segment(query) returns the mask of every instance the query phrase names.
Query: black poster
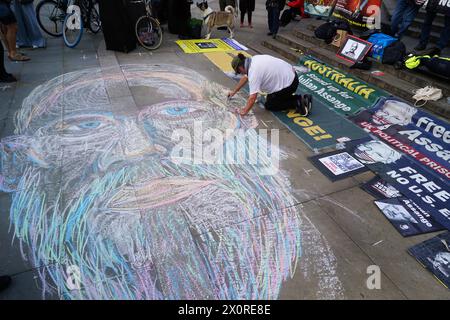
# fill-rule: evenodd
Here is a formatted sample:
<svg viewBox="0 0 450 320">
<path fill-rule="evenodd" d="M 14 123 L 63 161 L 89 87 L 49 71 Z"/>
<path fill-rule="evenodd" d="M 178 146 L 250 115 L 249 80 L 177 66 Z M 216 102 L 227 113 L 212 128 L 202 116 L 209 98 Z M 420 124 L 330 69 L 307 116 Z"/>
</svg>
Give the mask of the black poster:
<svg viewBox="0 0 450 320">
<path fill-rule="evenodd" d="M 441 13 L 443 14 L 450 15 L 450 0 L 428 0 L 428 2 L 426 6 L 426 10 L 428 11 Z"/>
<path fill-rule="evenodd" d="M 407 198 L 402 197 L 400 198 L 396 198 L 380 200 L 374 202 L 384 215 L 402 236 L 406 237 L 416 235 L 439 231 L 443 230 L 442 226 L 435 221 L 428 213 L 411 200 Z"/>
<path fill-rule="evenodd" d="M 372 179 L 363 185 L 361 188 L 379 200 L 381 199 L 402 197 L 400 196 L 402 196 L 400 192 L 393 186 L 389 183 L 377 176 Z"/>
<path fill-rule="evenodd" d="M 327 176 L 330 180 L 335 181 L 350 177 L 363 172 L 368 171 L 368 168 L 354 157 L 344 150 L 338 150 L 340 151 L 335 151 L 316 156 L 310 157 L 310 161 L 318 168 L 320 172 Z"/>
<path fill-rule="evenodd" d="M 450 231 L 439 235 L 431 239 L 412 247 L 407 251 L 414 257 L 440 281 L 446 288 L 450 288 Z"/>
</svg>

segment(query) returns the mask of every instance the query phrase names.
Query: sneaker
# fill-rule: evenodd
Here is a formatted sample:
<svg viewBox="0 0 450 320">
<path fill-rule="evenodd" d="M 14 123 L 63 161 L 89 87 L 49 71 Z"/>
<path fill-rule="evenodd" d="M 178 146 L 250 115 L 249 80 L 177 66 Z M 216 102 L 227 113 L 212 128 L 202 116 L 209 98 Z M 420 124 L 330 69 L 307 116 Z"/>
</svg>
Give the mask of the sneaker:
<svg viewBox="0 0 450 320">
<path fill-rule="evenodd" d="M 275 32 L 272 36 L 273 39 L 276 39 L 277 35 Z"/>
<path fill-rule="evenodd" d="M 18 80 L 11 74 L 7 73 L 5 75 L 1 75 L 0 78 L 0 82 L 10 83 L 15 82 Z"/>
<path fill-rule="evenodd" d="M 312 102 L 313 98 L 312 95 L 308 94 L 306 94 L 303 96 L 303 100 L 308 114 L 312 113 L 311 112 L 312 106 Z"/>
<path fill-rule="evenodd" d="M 10 276 L 0 276 L 0 291 L 2 291 L 8 288 L 9 287 L 12 280 Z"/>
<path fill-rule="evenodd" d="M 300 95 L 298 95 L 297 98 L 296 108 L 296 112 L 302 116 L 305 117 L 308 115 L 308 110 L 305 106 L 304 104 L 304 100 L 302 96 Z"/>
<path fill-rule="evenodd" d="M 272 36 L 273 34 L 274 33 L 271 32 L 267 33 L 268 36 Z"/>
<path fill-rule="evenodd" d="M 420 44 L 419 44 L 413 49 L 417 51 L 422 51 L 426 49 L 426 45 Z"/>
</svg>

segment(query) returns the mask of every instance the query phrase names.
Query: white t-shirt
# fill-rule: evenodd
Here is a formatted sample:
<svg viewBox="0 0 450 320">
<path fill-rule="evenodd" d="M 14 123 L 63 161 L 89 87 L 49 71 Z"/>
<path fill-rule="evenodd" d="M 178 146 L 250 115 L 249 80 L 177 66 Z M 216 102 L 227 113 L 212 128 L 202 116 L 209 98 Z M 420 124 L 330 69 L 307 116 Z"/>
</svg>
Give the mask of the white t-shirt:
<svg viewBox="0 0 450 320">
<path fill-rule="evenodd" d="M 280 59 L 267 55 L 254 55 L 248 72 L 249 90 L 251 95 L 259 92 L 263 92 L 269 94 L 279 91 L 291 85 L 296 75 L 292 66 L 288 63 Z"/>
</svg>

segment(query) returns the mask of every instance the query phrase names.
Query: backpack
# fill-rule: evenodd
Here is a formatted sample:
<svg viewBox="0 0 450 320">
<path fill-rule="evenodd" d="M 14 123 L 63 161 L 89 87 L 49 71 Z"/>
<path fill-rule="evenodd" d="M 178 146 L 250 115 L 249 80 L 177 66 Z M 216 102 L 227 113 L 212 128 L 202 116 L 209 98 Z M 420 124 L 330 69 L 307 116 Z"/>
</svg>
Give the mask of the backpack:
<svg viewBox="0 0 450 320">
<path fill-rule="evenodd" d="M 335 21 L 328 22 L 321 25 L 317 28 L 316 28 L 314 32 L 316 37 L 323 40 L 328 44 L 330 44 L 333 40 L 337 33 L 337 30 L 344 30 L 348 32 L 350 34 L 352 34 L 350 26 L 346 21 L 339 20 L 335 20 Z"/>
<path fill-rule="evenodd" d="M 370 54 L 373 58 L 384 64 L 389 64 L 393 65 L 403 60 L 406 54 L 406 48 L 403 42 L 391 36 L 381 33 L 376 33 L 371 35 L 367 40 L 373 44 Z"/>
<path fill-rule="evenodd" d="M 285 9 L 280 18 L 280 25 L 283 27 L 287 26 L 291 21 L 292 19 L 292 11 L 291 13 L 290 9 Z"/>
<path fill-rule="evenodd" d="M 385 64 L 390 64 L 392 65 L 397 63 L 398 62 L 403 60 L 406 54 L 406 48 L 403 42 L 398 40 L 384 48 L 384 52 L 382 58 L 382 63 Z"/>
</svg>

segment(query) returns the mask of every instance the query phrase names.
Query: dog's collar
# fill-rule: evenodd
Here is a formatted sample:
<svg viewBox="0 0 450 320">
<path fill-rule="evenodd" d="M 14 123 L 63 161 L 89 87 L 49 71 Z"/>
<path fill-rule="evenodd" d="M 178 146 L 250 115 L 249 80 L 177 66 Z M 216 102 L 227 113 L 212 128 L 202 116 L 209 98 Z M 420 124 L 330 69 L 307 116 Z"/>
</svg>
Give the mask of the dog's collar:
<svg viewBox="0 0 450 320">
<path fill-rule="evenodd" d="M 210 13 L 203 18 L 204 21 L 206 21 L 206 19 L 214 13 L 214 11 Z"/>
</svg>

